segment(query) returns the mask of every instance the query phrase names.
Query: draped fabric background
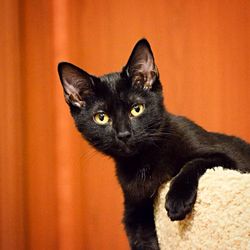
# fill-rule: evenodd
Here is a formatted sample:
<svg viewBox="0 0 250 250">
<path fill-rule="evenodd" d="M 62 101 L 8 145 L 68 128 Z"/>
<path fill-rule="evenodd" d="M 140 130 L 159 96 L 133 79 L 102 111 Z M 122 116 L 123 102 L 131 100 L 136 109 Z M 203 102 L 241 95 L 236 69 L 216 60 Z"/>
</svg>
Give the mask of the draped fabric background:
<svg viewBox="0 0 250 250">
<path fill-rule="evenodd" d="M 0 217 L 0 245 L 3 250 L 29 249 L 42 250 L 58 249 L 62 250 L 129 249 L 121 221 L 122 215 L 122 194 L 116 179 L 112 160 L 108 159 L 91 149 L 76 131 L 63 97 L 56 70 L 58 61 L 69 61 L 96 75 L 119 70 L 125 64 L 136 41 L 145 36 L 151 43 L 164 87 L 165 98 L 169 111 L 187 116 L 208 129 L 238 135 L 250 141 L 250 116 L 249 112 L 250 92 L 250 0 L 214 0 L 208 1 L 189 0 L 122 1 L 72 0 L 1 0 L 0 42 L 0 74 L 1 78 L 0 99 Z"/>
</svg>

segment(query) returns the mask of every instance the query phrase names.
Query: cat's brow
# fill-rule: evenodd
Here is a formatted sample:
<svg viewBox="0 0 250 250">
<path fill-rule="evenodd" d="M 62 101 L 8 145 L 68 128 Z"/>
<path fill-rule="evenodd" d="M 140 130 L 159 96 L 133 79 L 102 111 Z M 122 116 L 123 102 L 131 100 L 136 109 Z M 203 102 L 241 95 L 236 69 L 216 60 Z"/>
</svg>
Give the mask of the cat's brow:
<svg viewBox="0 0 250 250">
<path fill-rule="evenodd" d="M 92 111 L 93 111 L 93 113 L 100 111 L 107 111 L 107 104 L 103 101 L 98 101 L 94 103 Z"/>
<path fill-rule="evenodd" d="M 109 73 L 111 74 L 107 74 L 100 77 L 100 80 L 105 83 L 108 88 L 109 86 L 109 89 L 113 92 L 117 91 L 116 90 L 117 84 L 119 82 L 120 78 L 120 74 L 118 73 Z"/>
</svg>

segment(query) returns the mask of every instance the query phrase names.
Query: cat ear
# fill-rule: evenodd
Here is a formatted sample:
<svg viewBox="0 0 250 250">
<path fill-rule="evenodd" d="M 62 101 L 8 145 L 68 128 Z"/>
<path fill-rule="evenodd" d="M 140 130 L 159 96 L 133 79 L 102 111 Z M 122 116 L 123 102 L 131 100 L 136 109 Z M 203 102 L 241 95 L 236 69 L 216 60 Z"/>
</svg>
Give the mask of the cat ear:
<svg viewBox="0 0 250 250">
<path fill-rule="evenodd" d="M 137 42 L 131 54 L 127 64 L 124 68 L 126 74 L 132 81 L 133 86 L 141 86 L 145 89 L 151 89 L 154 82 L 158 77 L 158 72 L 157 68 L 155 64 L 153 54 L 150 45 L 146 39 L 142 39 Z"/>
<path fill-rule="evenodd" d="M 66 62 L 62 62 L 58 64 L 58 71 L 62 85 L 63 86 L 65 99 L 68 104 L 71 104 L 80 108 L 84 106 L 85 102 L 84 99 L 89 96 L 93 95 L 94 77 L 89 75 L 89 74 L 76 66 L 72 64 Z"/>
</svg>

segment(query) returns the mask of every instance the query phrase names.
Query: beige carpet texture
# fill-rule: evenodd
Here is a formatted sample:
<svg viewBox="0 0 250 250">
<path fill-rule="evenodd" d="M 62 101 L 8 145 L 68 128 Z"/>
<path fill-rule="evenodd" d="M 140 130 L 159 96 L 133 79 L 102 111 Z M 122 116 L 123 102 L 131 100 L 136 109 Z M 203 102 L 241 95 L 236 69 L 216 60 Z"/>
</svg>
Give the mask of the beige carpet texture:
<svg viewBox="0 0 250 250">
<path fill-rule="evenodd" d="M 242 174 L 236 171 L 230 170 L 224 170 L 220 167 L 209 170 L 200 178 L 197 200 L 193 210 L 183 221 L 176 221 L 172 222 L 168 217 L 165 208 L 165 197 L 169 187 L 169 182 L 162 186 L 155 204 L 155 220 L 158 238 L 161 250 L 184 250 L 195 249 L 209 250 L 218 249 L 225 250 L 230 249 L 241 250 L 250 250 L 250 174 Z"/>
</svg>

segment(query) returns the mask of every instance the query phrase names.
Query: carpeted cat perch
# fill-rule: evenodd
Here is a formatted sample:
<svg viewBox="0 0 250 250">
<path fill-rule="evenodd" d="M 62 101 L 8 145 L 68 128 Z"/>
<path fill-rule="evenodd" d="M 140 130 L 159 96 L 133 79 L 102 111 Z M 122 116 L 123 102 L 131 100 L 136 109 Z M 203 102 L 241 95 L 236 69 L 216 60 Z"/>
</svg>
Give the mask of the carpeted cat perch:
<svg viewBox="0 0 250 250">
<path fill-rule="evenodd" d="M 169 188 L 169 184 L 163 185 L 159 192 L 158 198 L 155 204 L 155 220 L 158 238 L 161 250 L 198 249 L 206 250 L 221 249 L 238 249 L 250 250 L 250 174 L 242 174 L 236 171 L 230 170 L 224 170 L 221 168 L 217 168 L 208 171 L 200 178 L 197 200 L 193 210 L 191 214 L 187 216 L 185 220 L 172 222 L 168 217 L 165 208 L 165 196 Z"/>
</svg>

